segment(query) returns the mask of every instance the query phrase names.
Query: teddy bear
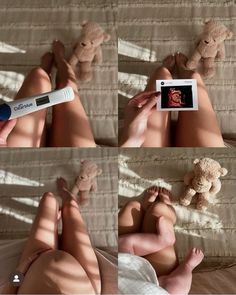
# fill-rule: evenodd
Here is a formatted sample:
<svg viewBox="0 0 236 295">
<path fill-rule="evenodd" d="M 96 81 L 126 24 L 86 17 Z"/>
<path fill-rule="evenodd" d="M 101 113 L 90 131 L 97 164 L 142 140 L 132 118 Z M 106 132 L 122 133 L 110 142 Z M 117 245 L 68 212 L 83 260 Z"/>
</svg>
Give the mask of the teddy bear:
<svg viewBox="0 0 236 295">
<path fill-rule="evenodd" d="M 196 208 L 200 210 L 205 211 L 207 208 L 209 200 L 219 192 L 221 188 L 221 182 L 219 178 L 226 175 L 228 173 L 227 169 L 222 167 L 218 162 L 212 159 L 208 158 L 203 158 L 201 159 L 195 159 L 193 163 L 194 167 L 193 171 L 187 173 L 184 177 L 184 182 L 187 186 L 186 190 L 180 198 L 180 204 L 184 206 L 190 205 L 192 198 L 196 195 L 197 199 Z"/>
<path fill-rule="evenodd" d="M 79 68 L 78 79 L 82 81 L 89 82 L 92 78 L 92 73 L 91 68 L 92 62 L 99 64 L 102 62 L 102 53 L 101 44 L 109 40 L 111 36 L 105 32 L 97 23 L 93 22 L 84 21 L 81 26 L 82 26 L 82 30 L 79 39 L 73 48 L 73 52 L 69 60 L 69 62 L 74 69 L 79 62 Z"/>
<path fill-rule="evenodd" d="M 224 41 L 232 38 L 233 34 L 231 31 L 226 28 L 226 26 L 219 22 L 212 20 L 208 20 L 210 21 L 205 22 L 205 26 L 203 32 L 199 37 L 197 42 L 197 46 L 194 52 L 188 61 L 186 65 L 188 69 L 192 70 L 196 69 L 199 61 L 203 58 L 203 76 L 207 78 L 213 77 L 215 73 L 215 65 L 214 63 L 216 58 L 223 60 L 225 57 L 225 48 Z"/>
<path fill-rule="evenodd" d="M 87 160 L 81 160 L 81 165 L 80 169 L 79 174 L 75 180 L 75 183 L 73 188 L 72 189 L 71 193 L 76 196 L 79 194 L 79 204 L 83 206 L 87 205 L 89 201 L 89 192 L 91 191 L 96 192 L 97 190 L 97 181 L 96 176 L 101 175 L 102 171 L 94 162 Z"/>
</svg>

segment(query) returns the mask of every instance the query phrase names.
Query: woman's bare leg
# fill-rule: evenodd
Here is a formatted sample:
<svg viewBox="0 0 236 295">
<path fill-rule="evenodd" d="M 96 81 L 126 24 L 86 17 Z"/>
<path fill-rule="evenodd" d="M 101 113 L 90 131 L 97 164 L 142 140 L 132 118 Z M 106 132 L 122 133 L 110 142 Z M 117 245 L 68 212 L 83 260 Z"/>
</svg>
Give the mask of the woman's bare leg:
<svg viewBox="0 0 236 295">
<path fill-rule="evenodd" d="M 101 281 L 99 268 L 97 258 L 93 248 L 88 234 L 87 229 L 80 212 L 76 199 L 68 190 L 66 181 L 62 178 L 59 178 L 57 182 L 59 192 L 63 199 L 62 210 L 62 217 L 63 227 L 61 241 L 61 249 L 70 254 L 78 261 L 83 268 L 87 274 L 97 295 L 101 293 Z"/>
<path fill-rule="evenodd" d="M 216 115 L 214 111 L 209 97 L 203 81 L 200 75 L 196 72 L 187 69 L 186 67 L 187 57 L 180 53 L 176 55 L 176 65 L 179 78 L 186 79 L 197 79 L 198 101 L 198 111 L 180 111 L 177 124 L 175 141 L 175 145 L 179 147 L 224 147 L 224 144 L 220 129 L 217 120 Z"/>
<path fill-rule="evenodd" d="M 67 86 L 71 86 L 74 91 L 75 97 L 73 101 L 57 105 L 53 107 L 53 118 L 51 130 L 51 146 L 62 147 L 94 147 L 96 146 L 93 135 L 88 118 L 82 105 L 78 92 L 76 81 L 76 77 L 74 72 L 71 66 L 65 59 L 65 49 L 63 44 L 59 41 L 53 41 L 53 49 L 57 70 L 57 89 L 59 89 Z"/>
<path fill-rule="evenodd" d="M 142 231 L 144 233 L 156 233 L 157 220 L 162 216 L 166 219 L 166 225 L 174 234 L 174 230 L 173 226 L 176 221 L 176 215 L 174 210 L 171 206 L 162 201 L 167 199 L 169 204 L 170 200 L 170 192 L 165 189 L 160 188 L 159 195 L 160 202 L 156 202 L 151 205 L 146 212 L 143 220 Z M 151 263 L 155 270 L 158 276 L 168 274 L 177 266 L 177 256 L 174 247 L 173 241 L 171 245 L 161 250 L 156 252 L 145 256 L 146 259 Z"/>
<path fill-rule="evenodd" d="M 36 216 L 33 223 L 29 237 L 26 243 L 25 247 L 21 256 L 19 264 L 23 263 L 27 260 L 34 254 L 38 252 L 43 252 L 44 250 L 55 249 L 57 248 L 58 240 L 57 226 L 58 224 L 58 212 L 59 208 L 58 203 L 56 199 L 53 194 L 48 192 L 44 194 L 40 202 Z"/>
<path fill-rule="evenodd" d="M 39 147 L 45 145 L 45 136 L 44 132 L 45 124 L 45 120 L 47 111 L 48 110 L 44 109 L 19 118 L 17 120 L 16 126 L 10 134 L 7 141 L 7 145 L 11 147 Z M 48 52 L 42 56 L 41 61 L 40 67 L 33 69 L 27 76 L 24 81 L 22 86 L 17 94 L 15 99 L 18 99 L 35 95 L 40 94 L 51 91 L 51 87 L 50 74 L 53 62 L 53 54 Z"/>
<path fill-rule="evenodd" d="M 170 119 L 169 112 L 160 111 L 156 111 L 151 114 L 148 120 L 148 125 L 147 130 L 145 134 L 145 140 L 142 146 L 145 147 L 163 147 L 170 146 Z M 171 71 L 173 70 L 175 65 L 175 61 L 174 56 L 168 56 L 163 62 L 163 66 L 157 68 L 151 76 L 146 88 L 147 91 L 156 90 L 156 80 L 165 80 L 172 79 Z"/>
</svg>

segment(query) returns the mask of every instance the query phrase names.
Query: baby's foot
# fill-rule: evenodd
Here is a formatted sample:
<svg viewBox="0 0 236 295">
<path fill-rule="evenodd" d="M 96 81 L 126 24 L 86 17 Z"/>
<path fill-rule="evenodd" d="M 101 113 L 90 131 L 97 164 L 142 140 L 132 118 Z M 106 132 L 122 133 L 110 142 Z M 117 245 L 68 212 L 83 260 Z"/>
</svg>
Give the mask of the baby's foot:
<svg viewBox="0 0 236 295">
<path fill-rule="evenodd" d="M 186 67 L 186 62 L 187 64 L 188 59 L 185 55 L 181 53 L 177 53 L 175 56 L 176 65 L 177 73 L 178 77 L 181 78 L 187 79 L 191 79 L 192 77 L 195 73 L 194 71 L 190 70 Z"/>
<path fill-rule="evenodd" d="M 49 52 L 46 52 L 41 58 L 40 67 L 48 73 L 48 76 L 51 72 L 54 60 L 54 58 L 53 53 Z"/>
<path fill-rule="evenodd" d="M 192 278 L 192 271 L 202 260 L 204 256 L 201 250 L 195 248 L 190 251 L 190 252 L 187 256 L 184 262 L 180 264 L 177 268 L 168 275 L 164 276 L 160 276 L 158 279 L 161 287 L 163 287 L 170 295 L 174 295 L 179 294 L 185 295 L 189 294 L 190 288 L 191 288 Z"/>
<path fill-rule="evenodd" d="M 147 210 L 150 205 L 155 201 L 156 201 L 157 195 L 158 197 L 159 190 L 158 186 L 152 186 L 148 188 L 144 191 L 144 193 L 142 205 L 143 209 L 146 210 Z"/>
<path fill-rule="evenodd" d="M 196 266 L 200 264 L 203 259 L 204 255 L 202 251 L 201 250 L 197 248 L 193 248 L 189 253 L 185 259 L 184 265 L 190 269 L 192 271 Z"/>
<path fill-rule="evenodd" d="M 161 242 L 164 248 L 165 247 L 172 246 L 175 242 L 175 236 L 174 231 L 173 224 L 168 221 L 162 216 L 160 217 L 159 217 L 156 224 L 157 230 L 157 234 L 159 234 L 161 238 Z"/>
<path fill-rule="evenodd" d="M 54 55 L 55 61 L 57 65 L 63 60 L 65 59 L 65 48 L 63 43 L 62 42 L 58 40 L 54 40 L 52 46 L 52 50 Z"/>
<path fill-rule="evenodd" d="M 166 189 L 162 187 L 160 187 L 159 190 L 159 195 L 158 193 L 159 199 L 160 201 L 165 203 L 166 204 L 171 205 L 171 192 Z"/>
</svg>

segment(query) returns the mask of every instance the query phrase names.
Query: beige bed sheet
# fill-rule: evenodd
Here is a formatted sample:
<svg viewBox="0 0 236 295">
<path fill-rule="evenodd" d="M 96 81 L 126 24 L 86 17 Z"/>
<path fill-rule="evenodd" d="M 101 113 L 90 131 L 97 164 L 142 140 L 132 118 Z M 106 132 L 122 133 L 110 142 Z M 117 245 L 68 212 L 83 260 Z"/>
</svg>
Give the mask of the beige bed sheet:
<svg viewBox="0 0 236 295">
<path fill-rule="evenodd" d="M 172 190 L 174 205 L 177 215 L 177 223 L 175 227 L 176 239 L 176 244 L 179 258 L 182 259 L 191 247 L 195 246 L 204 249 L 205 257 L 202 267 L 209 267 L 213 268 L 228 265 L 236 262 L 236 246 L 235 242 L 236 238 L 236 197 L 235 193 L 236 189 L 235 181 L 236 177 L 236 150 L 232 149 L 169 149 L 126 149 L 120 150 L 119 161 L 119 205 L 121 206 L 126 201 L 133 197 L 140 196 L 144 189 L 155 183 L 163 186 Z M 222 166 L 228 169 L 228 174 L 222 178 L 222 189 L 206 212 L 202 212 L 195 209 L 193 205 L 186 207 L 179 205 L 178 200 L 185 187 L 183 181 L 184 174 L 192 169 L 194 159 L 201 157 L 209 157 L 215 159 L 220 162 Z"/>
<path fill-rule="evenodd" d="M 118 50 L 119 54 L 119 73 L 118 77 L 119 97 L 119 126 L 121 129 L 123 122 L 123 110 L 127 100 L 138 92 L 144 90 L 148 77 L 155 68 L 159 65 L 166 55 L 179 51 L 185 53 L 188 57 L 193 50 L 196 36 L 202 31 L 203 24 L 206 19 L 213 18 L 224 23 L 234 34 L 233 38 L 225 42 L 226 50 L 226 56 L 225 61 L 216 61 L 216 76 L 212 79 L 206 80 L 206 86 L 208 91 L 225 139 L 236 140 L 236 101 L 235 99 L 236 89 L 236 5 L 235 0 L 223 0 L 219 1 L 215 0 L 135 0 L 119 0 L 119 14 L 118 18 L 119 38 Z M 176 115 L 172 119 L 176 119 Z"/>
<path fill-rule="evenodd" d="M 96 162 L 103 172 L 97 179 L 98 183 L 98 193 L 91 193 L 89 205 L 80 209 L 89 231 L 93 245 L 97 247 L 116 247 L 117 243 L 117 148 L 78 149 L 74 148 L 50 149 L 45 148 L 43 149 L 1 149 L 0 160 L 0 241 L 11 240 L 15 240 L 27 237 L 37 210 L 38 205 L 40 198 L 44 192 L 51 191 L 57 195 L 56 182 L 57 177 L 62 176 L 68 181 L 71 188 L 79 170 L 81 159 L 89 159 Z"/>
<path fill-rule="evenodd" d="M 99 23 L 111 36 L 111 40 L 102 45 L 103 55 L 103 64 L 93 66 L 94 79 L 88 83 L 77 82 L 83 105 L 89 117 L 95 138 L 97 143 L 104 145 L 115 146 L 117 142 L 117 30 L 116 26 L 117 6 L 116 1 L 102 0 L 59 0 L 61 1 L 51 0 L 47 1 L 41 0 L 2 0 L 0 3 L 0 98 L 7 100 L 12 100 L 21 85 L 25 76 L 31 69 L 39 64 L 40 56 L 51 48 L 52 39 L 59 39 L 65 43 L 67 55 L 70 55 L 73 46 L 75 41 L 79 37 L 81 28 L 80 25 L 84 20 L 91 20 Z M 50 112 L 47 120 L 50 122 Z"/>
</svg>

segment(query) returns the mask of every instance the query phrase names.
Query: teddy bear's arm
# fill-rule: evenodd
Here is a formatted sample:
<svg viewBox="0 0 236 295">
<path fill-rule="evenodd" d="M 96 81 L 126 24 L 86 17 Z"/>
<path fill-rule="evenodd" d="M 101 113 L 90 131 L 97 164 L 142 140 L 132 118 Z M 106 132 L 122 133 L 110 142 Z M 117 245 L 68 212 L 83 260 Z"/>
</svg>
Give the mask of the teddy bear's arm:
<svg viewBox="0 0 236 295">
<path fill-rule="evenodd" d="M 97 190 L 97 182 L 96 178 L 94 178 L 92 183 L 90 191 L 96 192 Z"/>
<path fill-rule="evenodd" d="M 218 178 L 215 182 L 213 182 L 211 187 L 209 191 L 211 194 L 216 194 L 220 191 L 221 187 L 221 182 Z"/>
<path fill-rule="evenodd" d="M 94 57 L 94 63 L 99 64 L 103 63 L 102 62 L 102 50 L 100 46 L 99 46 L 96 51 Z"/>
<path fill-rule="evenodd" d="M 223 42 L 222 44 L 220 44 L 216 57 L 216 58 L 220 59 L 224 59 L 225 57 L 225 46 Z"/>
<path fill-rule="evenodd" d="M 189 185 L 194 177 L 194 173 L 192 170 L 190 173 L 189 171 L 186 175 L 185 173 L 184 179 L 184 183 L 187 185 Z"/>
</svg>

